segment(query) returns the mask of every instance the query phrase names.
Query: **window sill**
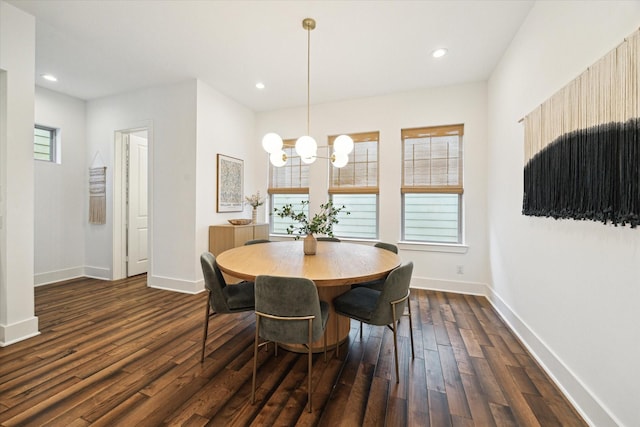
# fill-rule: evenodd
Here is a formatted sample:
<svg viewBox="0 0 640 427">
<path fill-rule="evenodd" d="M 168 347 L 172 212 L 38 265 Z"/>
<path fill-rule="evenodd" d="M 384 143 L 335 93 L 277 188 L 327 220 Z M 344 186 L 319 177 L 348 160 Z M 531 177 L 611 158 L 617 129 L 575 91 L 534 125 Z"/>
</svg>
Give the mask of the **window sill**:
<svg viewBox="0 0 640 427">
<path fill-rule="evenodd" d="M 334 236 L 338 238 L 343 242 L 355 243 L 374 244 L 380 242 L 380 240 L 376 239 L 353 238 Z M 294 239 L 295 235 L 271 233 L 269 234 L 270 238 L 283 239 L 281 240 L 288 239 Z M 300 236 L 301 239 L 305 237 L 304 235 Z"/>
<path fill-rule="evenodd" d="M 399 249 L 406 250 L 414 251 L 433 252 L 456 253 L 463 254 L 468 252 L 469 246 L 464 244 L 433 243 L 407 242 L 402 242 L 402 241 L 398 243 Z"/>
<path fill-rule="evenodd" d="M 430 252 L 453 253 L 464 254 L 468 252 L 469 246 L 464 244 L 434 243 L 411 242 L 405 241 L 401 241 L 397 243 L 398 248 L 402 250 L 425 252 Z M 375 244 L 381 240 L 375 239 L 367 239 L 345 238 L 341 237 L 340 240 L 344 242 L 370 244 L 368 243 Z M 295 236 L 294 235 L 280 234 L 270 234 L 270 237 L 280 240 L 293 240 Z M 304 236 L 299 237 L 303 238 Z"/>
</svg>

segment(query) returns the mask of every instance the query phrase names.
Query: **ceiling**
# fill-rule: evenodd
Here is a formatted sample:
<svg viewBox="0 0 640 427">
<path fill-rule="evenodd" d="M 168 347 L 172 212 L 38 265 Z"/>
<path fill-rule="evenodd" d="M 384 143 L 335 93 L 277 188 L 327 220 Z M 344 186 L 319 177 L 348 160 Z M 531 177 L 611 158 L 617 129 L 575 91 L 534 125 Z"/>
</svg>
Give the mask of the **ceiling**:
<svg viewBox="0 0 640 427">
<path fill-rule="evenodd" d="M 534 1 L 363 1 L 184 1 L 114 0 L 88 1 L 56 0 L 7 0 L 12 4 L 36 17 L 36 81 L 38 85 L 86 100 L 196 78 L 255 111 L 265 111 L 306 105 L 307 85 L 307 33 L 302 27 L 302 19 L 312 16 L 317 22 L 317 28 L 311 32 L 311 104 L 316 104 L 461 83 L 487 80 L 532 6 Z M 448 47 L 449 55 L 435 60 L 429 53 L 439 47 Z M 53 83 L 41 79 L 43 72 L 56 75 L 59 82 Z M 266 88 L 259 91 L 254 85 L 260 80 Z"/>
</svg>

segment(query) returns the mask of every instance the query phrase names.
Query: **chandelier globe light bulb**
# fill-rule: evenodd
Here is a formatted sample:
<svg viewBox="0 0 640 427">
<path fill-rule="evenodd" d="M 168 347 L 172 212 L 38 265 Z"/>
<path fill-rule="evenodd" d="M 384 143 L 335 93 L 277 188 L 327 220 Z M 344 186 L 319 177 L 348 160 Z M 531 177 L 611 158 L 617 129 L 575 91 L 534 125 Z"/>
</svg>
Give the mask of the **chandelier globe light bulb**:
<svg viewBox="0 0 640 427">
<path fill-rule="evenodd" d="M 283 141 L 281 137 L 275 133 L 271 132 L 264 135 L 262 141 L 262 145 L 264 150 L 270 154 L 278 152 L 282 150 L 283 145 Z"/>
<path fill-rule="evenodd" d="M 339 135 L 333 143 L 333 147 L 336 153 L 337 152 L 348 154 L 347 155 L 353 151 L 354 145 L 353 139 L 347 135 Z"/>
<path fill-rule="evenodd" d="M 303 158 L 307 157 L 315 156 L 317 151 L 317 142 L 311 137 L 306 135 L 297 139 L 295 146 L 296 153 Z"/>
<path fill-rule="evenodd" d="M 346 153 L 340 152 L 334 152 L 332 156 L 331 157 L 331 162 L 335 168 L 341 168 L 345 166 L 348 162 L 348 156 Z"/>
<path fill-rule="evenodd" d="M 270 154 L 270 162 L 276 167 L 281 167 L 285 165 L 287 161 L 287 157 L 286 153 L 282 150 L 278 151 Z"/>
</svg>

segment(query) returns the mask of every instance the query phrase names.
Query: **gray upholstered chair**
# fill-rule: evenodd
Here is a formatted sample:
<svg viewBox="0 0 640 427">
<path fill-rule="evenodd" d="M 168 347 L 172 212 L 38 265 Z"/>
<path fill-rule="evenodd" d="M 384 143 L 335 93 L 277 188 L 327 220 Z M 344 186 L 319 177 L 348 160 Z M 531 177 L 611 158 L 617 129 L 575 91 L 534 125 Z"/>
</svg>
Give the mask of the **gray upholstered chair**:
<svg viewBox="0 0 640 427">
<path fill-rule="evenodd" d="M 322 237 L 317 237 L 316 240 L 319 241 L 340 242 L 342 241 L 340 239 L 335 237 L 324 236 Z"/>
<path fill-rule="evenodd" d="M 397 328 L 396 323 L 404 313 L 405 302 L 408 308 L 412 355 L 414 359 L 414 344 L 412 328 L 411 309 L 409 300 L 410 294 L 409 286 L 413 269 L 413 262 L 406 262 L 390 272 L 381 291 L 363 287 L 355 288 L 337 297 L 333 301 L 334 309 L 336 313 L 368 324 L 381 326 L 386 325 L 393 329 L 394 342 L 396 377 L 396 382 L 399 383 L 399 371 L 397 337 Z M 335 355 L 339 353 L 337 347 Z M 362 340 L 362 328 L 360 332 Z"/>
<path fill-rule="evenodd" d="M 360 287 L 362 286 L 381 291 L 386 279 L 378 279 L 367 282 L 353 285 L 352 288 Z M 379 242 L 373 245 L 375 247 L 387 250 L 392 252 L 398 255 L 398 247 L 394 244 Z"/>
<path fill-rule="evenodd" d="M 398 248 L 396 245 L 389 243 L 381 242 L 374 244 L 374 248 L 375 247 L 387 250 L 392 252 L 396 254 L 398 254 Z"/>
<path fill-rule="evenodd" d="M 280 277 L 261 275 L 256 278 L 255 286 L 256 316 L 256 327 L 254 347 L 254 355 L 251 403 L 255 402 L 257 355 L 260 337 L 268 342 L 275 342 L 277 352 L 277 343 L 300 344 L 306 345 L 308 349 L 308 402 L 309 412 L 312 411 L 311 395 L 312 389 L 312 356 L 311 343 L 324 336 L 324 356 L 326 362 L 326 336 L 325 332 L 329 310 L 329 304 L 319 300 L 317 288 L 314 282 L 305 278 Z"/>
<path fill-rule="evenodd" d="M 228 286 L 222 274 L 217 265 L 215 256 L 209 252 L 204 252 L 200 258 L 205 282 L 205 286 L 208 292 L 208 297 L 205 317 L 201 356 L 201 363 L 204 359 L 205 347 L 210 317 L 218 313 L 230 313 L 246 311 L 253 311 L 255 306 L 254 297 L 254 283 L 245 281 Z"/>
<path fill-rule="evenodd" d="M 250 245 L 264 243 L 270 243 L 270 240 L 266 239 L 252 239 L 254 240 L 249 240 L 244 243 L 244 245 Z"/>
</svg>

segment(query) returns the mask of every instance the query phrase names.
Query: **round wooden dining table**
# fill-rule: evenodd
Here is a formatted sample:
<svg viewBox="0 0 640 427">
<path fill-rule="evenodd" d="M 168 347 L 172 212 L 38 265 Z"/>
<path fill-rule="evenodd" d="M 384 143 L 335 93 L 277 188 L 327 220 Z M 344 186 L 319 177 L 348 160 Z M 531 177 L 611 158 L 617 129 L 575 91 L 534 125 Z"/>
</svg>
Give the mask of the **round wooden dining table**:
<svg viewBox="0 0 640 427">
<path fill-rule="evenodd" d="M 220 270 L 228 275 L 253 282 L 258 275 L 294 277 L 304 277 L 314 281 L 318 289 L 319 298 L 330 304 L 330 318 L 338 316 L 337 329 L 335 320 L 327 321 L 327 347 L 334 347 L 347 339 L 350 327 L 350 319 L 336 314 L 333 309 L 332 300 L 350 289 L 352 285 L 386 277 L 390 271 L 400 265 L 402 259 L 396 254 L 387 250 L 366 245 L 342 242 L 318 241 L 316 255 L 304 255 L 302 240 L 294 241 L 272 242 L 237 247 L 223 252 L 215 258 Z M 284 348 L 294 351 L 307 352 L 303 346 L 281 344 Z M 323 339 L 312 343 L 312 351 L 318 352 L 323 350 Z"/>
</svg>

